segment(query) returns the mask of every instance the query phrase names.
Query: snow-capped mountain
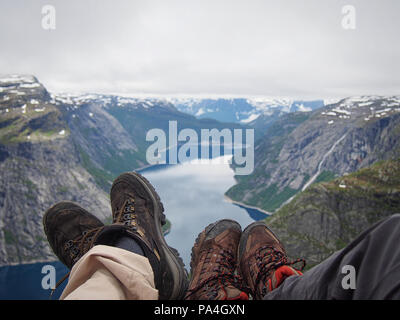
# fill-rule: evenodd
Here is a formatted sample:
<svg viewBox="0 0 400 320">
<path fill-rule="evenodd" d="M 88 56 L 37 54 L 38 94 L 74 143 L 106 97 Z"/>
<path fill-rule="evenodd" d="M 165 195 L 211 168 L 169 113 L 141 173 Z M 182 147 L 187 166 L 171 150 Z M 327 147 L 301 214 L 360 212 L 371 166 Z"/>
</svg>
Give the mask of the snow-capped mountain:
<svg viewBox="0 0 400 320">
<path fill-rule="evenodd" d="M 331 105 L 331 107 L 321 112 L 321 116 L 325 117 L 328 124 L 334 124 L 336 120 L 343 119 L 361 118 L 365 121 L 369 121 L 375 119 L 380 118 L 400 112 L 400 96 L 391 96 L 387 97 L 373 96 L 355 96 L 353 97 L 347 98 L 340 101 L 336 104 Z"/>
<path fill-rule="evenodd" d="M 182 128 L 189 128 L 199 133 L 203 129 L 241 128 L 239 124 L 222 124 L 214 120 L 199 119 L 188 114 L 180 112 L 168 101 L 154 98 L 145 98 L 98 94 L 51 94 L 34 76 L 0 76 L 0 265 L 54 260 L 53 255 L 43 232 L 42 216 L 46 209 L 58 201 L 67 200 L 78 202 L 102 220 L 109 218 L 109 203 L 108 192 L 114 179 L 123 172 L 135 170 L 148 164 L 146 154 L 148 147 L 153 143 L 145 138 L 148 131 L 155 128 L 168 132 L 170 120 L 177 121 Z"/>
<path fill-rule="evenodd" d="M 110 106 L 124 107 L 128 107 L 139 109 L 147 109 L 152 108 L 155 106 L 175 109 L 171 103 L 164 99 L 150 97 L 148 98 L 143 98 L 131 96 L 114 95 L 106 94 L 82 94 L 60 93 L 56 94 L 51 94 L 52 102 L 57 105 L 61 105 L 72 106 L 76 109 L 86 104 L 91 103 L 96 103 L 105 107 Z"/>
<path fill-rule="evenodd" d="M 256 141 L 255 150 L 255 161 L 254 172 L 245 178 L 237 177 L 238 184 L 230 189 L 227 194 L 231 199 L 238 201 L 270 211 L 274 211 L 300 191 L 304 191 L 313 183 L 354 172 L 381 160 L 398 159 L 400 152 L 400 96 L 353 96 L 309 113 L 287 113 L 272 123 L 268 117 L 261 116 L 251 124 L 262 136 Z"/>
<path fill-rule="evenodd" d="M 247 124 L 257 119 L 260 115 L 269 116 L 279 116 L 286 113 L 298 111 L 304 112 L 308 112 L 326 105 L 323 100 L 302 101 L 285 98 L 258 97 L 256 98 L 209 98 L 205 99 L 195 98 L 169 98 L 168 101 L 175 105 L 178 110 L 195 116 L 199 118 L 210 118 L 225 122 L 233 122 Z"/>
</svg>

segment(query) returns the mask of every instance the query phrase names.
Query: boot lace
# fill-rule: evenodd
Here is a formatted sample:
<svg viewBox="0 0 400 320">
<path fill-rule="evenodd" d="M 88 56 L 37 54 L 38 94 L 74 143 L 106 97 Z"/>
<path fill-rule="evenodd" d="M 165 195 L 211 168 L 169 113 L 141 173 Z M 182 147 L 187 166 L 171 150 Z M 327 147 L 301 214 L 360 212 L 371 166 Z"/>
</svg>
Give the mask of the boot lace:
<svg viewBox="0 0 400 320">
<path fill-rule="evenodd" d="M 302 271 L 306 265 L 306 261 L 303 259 L 289 260 L 286 255 L 281 251 L 271 246 L 261 246 L 256 252 L 256 265 L 258 269 L 258 273 L 255 282 L 255 288 L 258 288 L 261 282 L 263 284 L 262 295 L 267 294 L 267 289 L 265 285 L 266 280 L 270 277 L 273 272 L 280 267 L 285 265 L 290 266 L 294 265 L 298 263 L 302 263 L 301 267 L 294 270 Z"/>
<path fill-rule="evenodd" d="M 92 229 L 83 231 L 81 235 L 76 238 L 72 240 L 68 240 L 64 245 L 65 252 L 69 254 L 72 261 L 73 261 L 73 265 L 81 258 L 83 254 L 87 252 L 93 245 L 97 235 L 104 227 L 104 226 Z M 51 300 L 55 291 L 69 276 L 71 272 L 68 272 L 63 278 L 58 281 L 55 287 L 50 294 L 50 298 Z"/>
<path fill-rule="evenodd" d="M 135 200 L 133 199 L 127 199 L 124 204 L 117 217 L 116 218 L 116 222 L 118 222 L 122 223 L 135 231 L 137 230 L 137 218 L 135 212 Z"/>
<path fill-rule="evenodd" d="M 89 230 L 83 231 L 81 235 L 76 238 L 77 239 L 67 241 L 64 245 L 65 252 L 69 253 L 70 257 L 74 264 L 79 260 L 81 256 L 89 250 L 93 245 L 97 235 L 105 227 L 100 227 Z"/>
<path fill-rule="evenodd" d="M 219 256 L 216 261 L 215 266 L 211 271 L 212 275 L 204 279 L 200 279 L 199 283 L 193 288 L 187 291 L 186 299 L 195 293 L 199 291 L 204 292 L 207 297 L 211 299 L 215 299 L 218 295 L 218 291 L 221 290 L 227 295 L 225 287 L 230 285 L 242 291 L 249 292 L 248 288 L 244 287 L 242 278 L 239 275 L 235 274 L 235 264 L 236 264 L 233 253 L 229 250 L 223 249 L 222 248 L 216 253 L 215 248 L 211 248 L 208 252 L 204 263 L 207 264 L 210 260 L 210 256 L 213 254 L 218 254 Z"/>
</svg>

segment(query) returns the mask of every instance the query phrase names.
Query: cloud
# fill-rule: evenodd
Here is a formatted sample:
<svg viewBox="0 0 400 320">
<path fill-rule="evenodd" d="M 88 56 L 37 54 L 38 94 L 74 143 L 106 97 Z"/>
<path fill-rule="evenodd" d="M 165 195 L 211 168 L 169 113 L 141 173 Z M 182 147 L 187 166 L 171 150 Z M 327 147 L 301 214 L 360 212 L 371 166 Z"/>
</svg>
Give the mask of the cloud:
<svg viewBox="0 0 400 320">
<path fill-rule="evenodd" d="M 175 94 L 214 95 L 262 95 L 302 97 L 329 97 L 359 94 L 398 94 L 400 87 L 400 66 L 397 61 L 400 51 L 398 39 L 400 5 L 399 1 L 357 0 L 351 1 L 356 9 L 357 26 L 355 30 L 343 30 L 341 23 L 343 17 L 341 9 L 347 2 L 339 0 L 331 1 L 260 1 L 225 1 L 161 0 L 131 1 L 86 0 L 56 1 L 3 0 L 0 5 L 0 69 L 2 73 L 33 73 L 52 91 L 82 91 L 113 93 L 131 93 L 171 95 Z M 41 28 L 41 7 L 50 3 L 56 7 L 56 30 L 46 31 Z"/>
</svg>

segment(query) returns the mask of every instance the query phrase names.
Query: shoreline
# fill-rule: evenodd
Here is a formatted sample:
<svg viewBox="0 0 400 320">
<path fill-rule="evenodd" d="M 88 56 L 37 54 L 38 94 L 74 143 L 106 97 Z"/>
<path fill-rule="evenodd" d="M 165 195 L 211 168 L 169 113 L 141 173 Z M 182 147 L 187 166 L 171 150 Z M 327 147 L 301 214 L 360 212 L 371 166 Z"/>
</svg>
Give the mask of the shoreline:
<svg viewBox="0 0 400 320">
<path fill-rule="evenodd" d="M 135 168 L 131 171 L 137 171 L 137 172 L 142 170 L 150 168 L 154 166 L 158 166 L 153 164 L 149 164 L 138 168 Z"/>
<path fill-rule="evenodd" d="M 272 216 L 270 215 L 274 214 L 258 207 L 249 205 L 239 201 L 234 200 L 224 194 L 224 200 L 228 202 L 242 207 L 259 211 L 263 213 L 268 216 Z M 150 169 L 153 167 L 157 167 L 160 165 L 158 164 L 149 164 L 133 170 L 136 171 L 140 173 L 140 171 L 148 169 Z M 169 230 L 168 230 L 167 234 L 171 231 Z"/>
<path fill-rule="evenodd" d="M 250 209 L 258 210 L 259 211 L 267 215 L 267 216 L 271 216 L 273 213 L 267 211 L 257 207 L 242 203 L 242 202 L 234 200 L 229 197 L 225 195 L 224 196 L 224 200 L 230 203 L 243 207 Z"/>
<path fill-rule="evenodd" d="M 48 263 L 60 262 L 61 264 L 61 261 L 56 258 L 53 259 L 55 260 L 48 260 L 40 258 L 41 259 L 30 260 L 32 261 L 15 262 L 11 262 L 7 264 L 4 264 L 0 265 L 0 268 L 7 267 L 11 267 L 25 265 L 41 264 Z"/>
</svg>

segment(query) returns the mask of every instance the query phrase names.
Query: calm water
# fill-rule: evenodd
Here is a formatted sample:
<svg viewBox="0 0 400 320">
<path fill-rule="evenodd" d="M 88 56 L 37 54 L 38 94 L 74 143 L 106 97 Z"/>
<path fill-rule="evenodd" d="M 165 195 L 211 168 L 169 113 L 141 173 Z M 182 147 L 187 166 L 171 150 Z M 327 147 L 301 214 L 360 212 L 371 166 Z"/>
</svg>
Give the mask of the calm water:
<svg viewBox="0 0 400 320">
<path fill-rule="evenodd" d="M 252 209 L 247 209 L 224 201 L 224 192 L 235 183 L 233 176 L 234 174 L 227 164 L 218 164 L 214 163 L 206 164 L 199 164 L 187 163 L 171 166 L 166 166 L 146 169 L 141 172 L 155 187 L 161 198 L 165 208 L 165 213 L 172 224 L 171 232 L 166 236 L 167 243 L 179 251 L 189 270 L 191 248 L 197 236 L 207 225 L 220 219 L 227 218 L 235 220 L 240 223 L 243 229 L 253 221 L 265 218 L 265 213 Z M 42 272 L 43 263 L 5 267 L 0 267 L 0 299 L 48 299 L 50 292 L 41 288 Z M 53 262 L 52 265 L 56 267 L 57 281 L 69 270 L 59 262 Z M 55 292 L 54 299 L 59 297 L 66 283 Z"/>
<path fill-rule="evenodd" d="M 172 224 L 172 228 L 170 233 L 166 237 L 168 244 L 179 251 L 186 265 L 189 266 L 191 249 L 198 234 L 208 225 L 220 219 L 228 218 L 235 220 L 240 223 L 243 229 L 249 224 L 255 221 L 266 217 L 265 213 L 252 209 L 246 209 L 228 202 L 224 200 L 224 193 L 235 183 L 233 170 L 226 164 L 218 164 L 214 163 L 206 164 L 183 163 L 178 165 L 165 167 L 161 169 L 149 169 L 141 172 L 155 187 L 160 196 L 165 208 L 165 214 Z M 218 162 L 217 158 L 213 162 Z"/>
<path fill-rule="evenodd" d="M 43 275 L 42 272 L 42 267 L 49 264 L 55 267 L 57 281 L 63 277 L 69 270 L 60 262 L 52 262 L 48 263 L 39 263 L 0 267 L 0 300 L 8 299 L 19 300 L 21 299 L 26 300 L 47 300 L 50 296 L 51 290 L 44 290 L 41 284 Z M 52 299 L 58 299 L 66 285 L 67 281 L 65 281 L 55 292 Z"/>
</svg>

